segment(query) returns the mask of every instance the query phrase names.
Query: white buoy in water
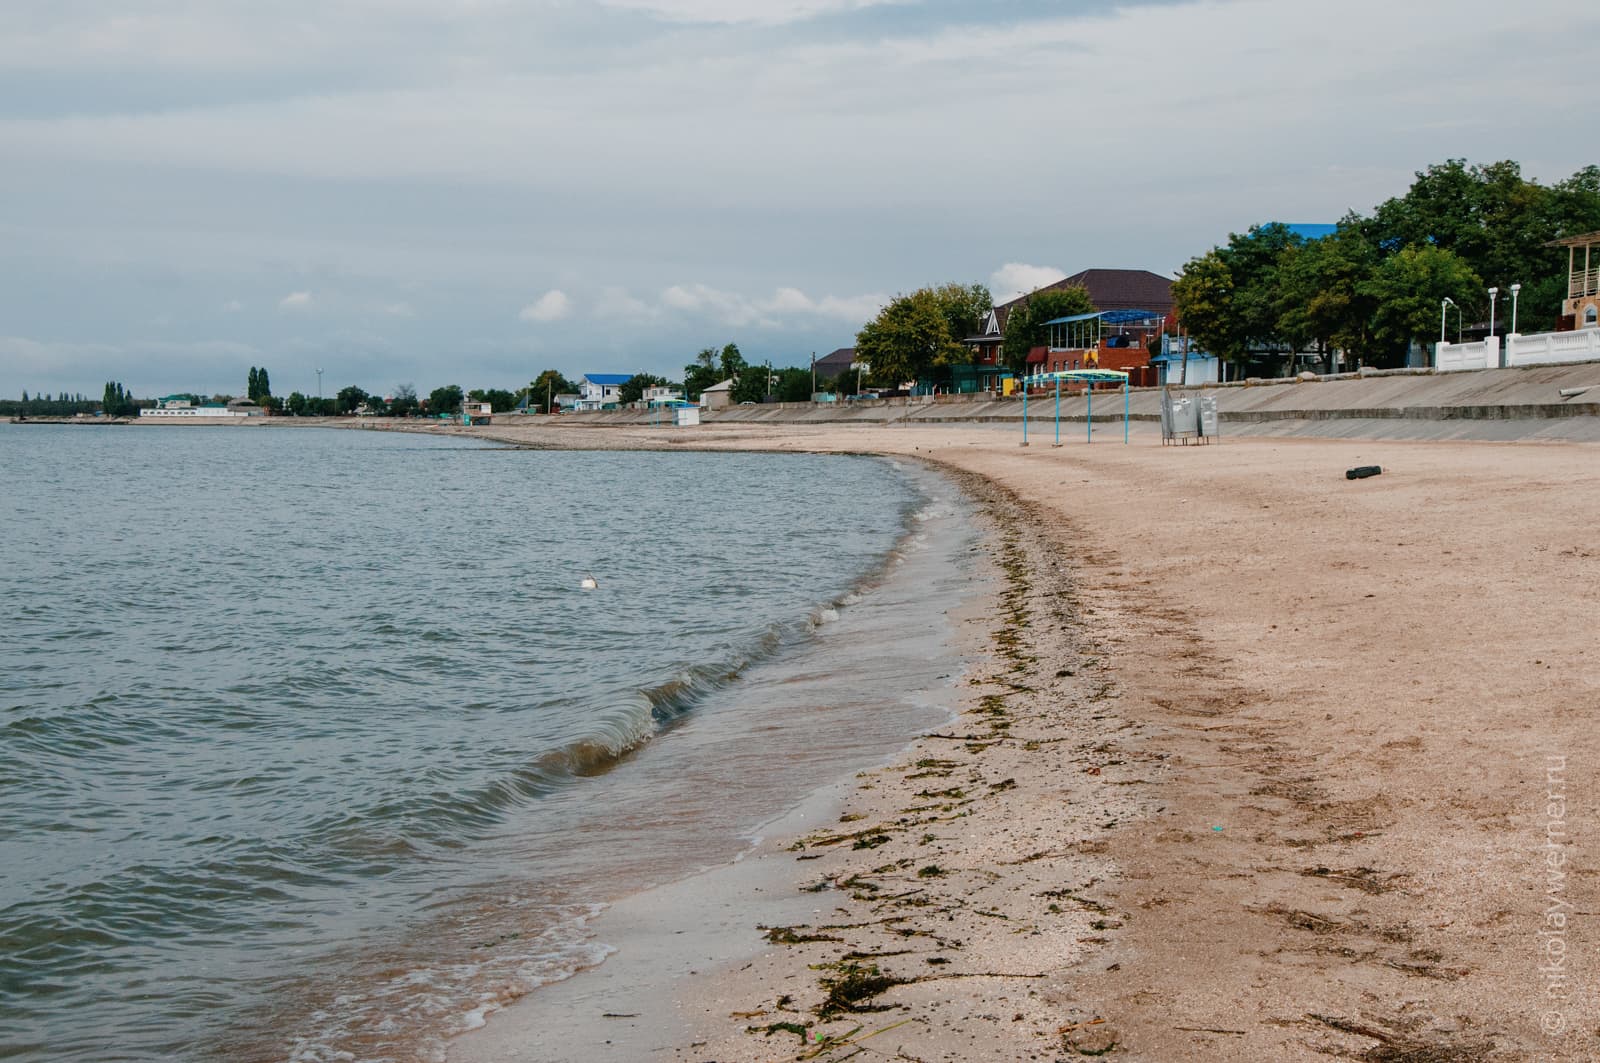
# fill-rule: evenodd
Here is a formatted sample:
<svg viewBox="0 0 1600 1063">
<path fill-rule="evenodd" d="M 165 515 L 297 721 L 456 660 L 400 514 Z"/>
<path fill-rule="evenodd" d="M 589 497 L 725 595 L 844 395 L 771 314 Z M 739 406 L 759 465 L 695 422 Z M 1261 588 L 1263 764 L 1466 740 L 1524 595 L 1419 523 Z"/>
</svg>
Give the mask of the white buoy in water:
<svg viewBox="0 0 1600 1063">
<path fill-rule="evenodd" d="M 587 575 L 580 581 L 580 589 L 587 590 L 593 590 L 597 589 L 597 582 L 592 576 Z"/>
</svg>

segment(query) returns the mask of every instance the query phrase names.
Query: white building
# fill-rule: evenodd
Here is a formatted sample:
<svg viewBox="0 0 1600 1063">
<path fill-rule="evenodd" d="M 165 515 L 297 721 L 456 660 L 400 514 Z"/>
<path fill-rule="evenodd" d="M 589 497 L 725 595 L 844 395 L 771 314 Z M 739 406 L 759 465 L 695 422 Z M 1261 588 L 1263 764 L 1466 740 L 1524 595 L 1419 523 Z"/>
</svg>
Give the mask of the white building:
<svg viewBox="0 0 1600 1063">
<path fill-rule="evenodd" d="M 730 378 L 710 387 L 705 388 L 700 397 L 700 405 L 703 409 L 712 410 L 728 407 L 731 403 L 731 395 L 734 381 Z"/>
<path fill-rule="evenodd" d="M 264 416 L 265 410 L 249 400 L 234 400 L 227 404 L 208 404 L 196 405 L 186 396 L 168 396 L 157 400 L 157 407 L 140 409 L 139 416 L 143 419 L 167 419 L 171 420 L 194 419 L 246 418 Z"/>
<path fill-rule="evenodd" d="M 641 398 L 646 407 L 681 401 L 683 396 L 682 388 L 667 386 L 655 386 L 643 389 Z"/>
<path fill-rule="evenodd" d="M 632 378 L 632 374 L 587 374 L 580 379 L 580 392 L 579 397 L 573 408 L 580 411 L 592 411 L 616 406 L 620 403 L 620 388 Z"/>
</svg>

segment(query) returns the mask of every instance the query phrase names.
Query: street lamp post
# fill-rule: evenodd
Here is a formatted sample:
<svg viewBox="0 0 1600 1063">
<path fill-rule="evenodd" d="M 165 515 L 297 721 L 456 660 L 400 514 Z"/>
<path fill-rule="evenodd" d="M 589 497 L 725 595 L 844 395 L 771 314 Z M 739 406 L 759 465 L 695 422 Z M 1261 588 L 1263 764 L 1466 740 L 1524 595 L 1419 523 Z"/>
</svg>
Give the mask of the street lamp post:
<svg viewBox="0 0 1600 1063">
<path fill-rule="evenodd" d="M 1499 289 L 1496 287 L 1490 287 L 1486 290 L 1491 300 L 1491 320 L 1490 337 L 1493 338 L 1496 334 L 1495 324 L 1496 318 L 1496 306 Z"/>
<path fill-rule="evenodd" d="M 1517 315 L 1518 297 L 1521 287 L 1520 283 L 1514 283 L 1510 286 L 1510 290 L 1513 300 L 1513 309 L 1511 329 L 1511 335 L 1517 335 Z"/>
<path fill-rule="evenodd" d="M 322 380 L 323 368 L 316 368 L 315 371 L 318 381 L 318 389 L 319 411 L 322 398 Z"/>
<path fill-rule="evenodd" d="M 1441 315 L 1440 344 L 1446 343 L 1446 318 L 1447 308 L 1454 305 L 1452 298 L 1445 296 L 1441 303 Z"/>
</svg>

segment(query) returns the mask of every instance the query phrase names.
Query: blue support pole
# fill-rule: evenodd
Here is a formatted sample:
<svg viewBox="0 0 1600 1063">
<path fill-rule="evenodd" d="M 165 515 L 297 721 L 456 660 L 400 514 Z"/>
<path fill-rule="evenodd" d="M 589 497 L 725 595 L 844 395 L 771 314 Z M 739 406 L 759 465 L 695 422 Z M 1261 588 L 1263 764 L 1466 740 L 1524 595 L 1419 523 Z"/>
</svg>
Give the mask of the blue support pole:
<svg viewBox="0 0 1600 1063">
<path fill-rule="evenodd" d="M 1061 381 L 1059 375 L 1056 379 L 1055 396 L 1055 435 L 1054 446 L 1060 447 L 1060 395 Z"/>
</svg>

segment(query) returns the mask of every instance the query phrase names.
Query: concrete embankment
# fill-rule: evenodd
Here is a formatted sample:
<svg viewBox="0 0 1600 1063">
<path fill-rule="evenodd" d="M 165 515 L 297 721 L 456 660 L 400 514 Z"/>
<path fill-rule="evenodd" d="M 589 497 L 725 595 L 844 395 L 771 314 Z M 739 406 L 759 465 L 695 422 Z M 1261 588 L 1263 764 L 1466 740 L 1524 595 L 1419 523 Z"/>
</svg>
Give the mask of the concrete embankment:
<svg viewBox="0 0 1600 1063">
<path fill-rule="evenodd" d="M 1311 380 L 1256 381 L 1203 389 L 1217 397 L 1224 434 L 1353 438 L 1600 441 L 1600 362 L 1570 365 L 1439 374 L 1428 371 L 1372 372 Z M 982 395 L 953 395 L 918 398 L 877 400 L 838 406 L 804 403 L 743 406 L 707 413 L 708 424 L 865 424 L 1014 423 L 1021 427 L 1023 400 Z M 576 426 L 641 425 L 664 417 L 634 410 L 564 415 L 561 423 Z M 1159 417 L 1160 390 L 1140 389 L 1128 393 L 1128 413 L 1135 422 L 1155 422 Z M 1093 398 L 1093 419 L 1110 423 L 1123 415 L 1124 399 L 1119 391 L 1098 391 Z M 1049 425 L 1055 418 L 1054 393 L 1028 401 L 1027 418 L 1030 426 Z M 1060 415 L 1064 421 L 1084 422 L 1089 402 L 1081 393 L 1061 396 Z M 1563 396 L 1562 390 L 1590 388 L 1582 394 Z"/>
</svg>

